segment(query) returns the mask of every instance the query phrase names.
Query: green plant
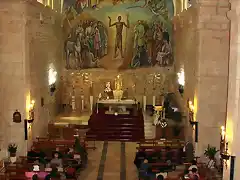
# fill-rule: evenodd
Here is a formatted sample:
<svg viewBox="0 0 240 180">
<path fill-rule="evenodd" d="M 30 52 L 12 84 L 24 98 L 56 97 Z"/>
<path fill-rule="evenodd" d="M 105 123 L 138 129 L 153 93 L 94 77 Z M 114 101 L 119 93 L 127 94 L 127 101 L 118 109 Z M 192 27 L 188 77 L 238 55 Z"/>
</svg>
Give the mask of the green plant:
<svg viewBox="0 0 240 180">
<path fill-rule="evenodd" d="M 17 145 L 13 143 L 12 143 L 8 145 L 8 152 L 11 154 L 16 154 L 17 149 Z"/>
<path fill-rule="evenodd" d="M 212 160 L 212 158 L 213 160 L 216 154 L 219 150 L 218 151 L 216 147 L 213 147 L 209 145 L 208 146 L 204 153 L 205 156 Z"/>
</svg>

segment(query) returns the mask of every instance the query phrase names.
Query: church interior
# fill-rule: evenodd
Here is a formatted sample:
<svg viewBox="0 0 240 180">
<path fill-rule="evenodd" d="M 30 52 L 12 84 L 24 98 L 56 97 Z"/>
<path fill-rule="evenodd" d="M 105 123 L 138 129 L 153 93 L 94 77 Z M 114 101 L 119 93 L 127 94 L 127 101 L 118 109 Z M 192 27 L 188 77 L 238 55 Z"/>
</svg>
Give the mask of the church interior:
<svg viewBox="0 0 240 180">
<path fill-rule="evenodd" d="M 125 180 L 178 180 L 183 179 L 198 180 L 239 180 L 240 176 L 240 152 L 237 145 L 240 135 L 238 127 L 239 111 L 239 75 L 238 71 L 239 47 L 239 17 L 240 1 L 234 0 L 0 0 L 0 154 L 0 180 L 57 179 L 100 180 L 116 179 Z"/>
</svg>

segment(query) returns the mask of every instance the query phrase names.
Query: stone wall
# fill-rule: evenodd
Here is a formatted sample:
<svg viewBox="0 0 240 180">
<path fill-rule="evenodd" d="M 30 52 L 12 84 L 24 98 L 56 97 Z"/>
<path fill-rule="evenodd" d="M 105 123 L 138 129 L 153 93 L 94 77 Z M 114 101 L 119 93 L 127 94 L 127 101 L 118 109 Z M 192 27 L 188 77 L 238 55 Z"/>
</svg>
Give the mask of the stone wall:
<svg viewBox="0 0 240 180">
<path fill-rule="evenodd" d="M 188 20 L 190 26 L 184 24 L 185 19 L 180 17 L 177 21 L 180 26 L 180 33 L 176 32 L 175 42 L 177 43 L 176 50 L 177 62 L 176 67 L 178 68 L 182 65 L 184 65 L 186 83 L 185 87 L 184 100 L 185 108 L 186 106 L 187 99 L 194 101 L 195 120 L 199 122 L 199 142 L 197 145 L 197 153 L 201 154 L 207 146 L 209 144 L 218 148 L 220 145 L 220 127 L 225 124 L 226 115 L 228 76 L 229 33 L 229 21 L 227 18 L 226 14 L 229 9 L 229 3 L 226 1 L 220 1 L 214 0 L 210 1 L 202 0 L 185 12 L 186 13 L 193 11 L 194 16 Z M 183 17 L 192 17 L 187 15 Z"/>
<path fill-rule="evenodd" d="M 0 78 L 0 87 L 1 85 L 0 96 L 1 101 L 0 110 L 0 148 L 2 149 L 0 152 L 0 157 L 6 156 L 7 154 L 6 148 L 10 142 L 16 143 L 18 146 L 18 153 L 22 154 L 26 153 L 27 145 L 32 143 L 24 140 L 24 125 L 23 121 L 27 116 L 26 108 L 28 105 L 26 101 L 30 95 L 31 99 L 36 101 L 35 120 L 31 128 L 29 128 L 30 137 L 35 137 L 46 133 L 46 127 L 49 117 L 45 114 L 49 111 L 53 112 L 52 117 L 54 114 L 56 105 L 55 104 L 55 96 L 50 97 L 48 83 L 48 67 L 51 62 L 55 65 L 56 71 L 61 67 L 62 53 L 58 50 L 62 49 L 60 21 L 58 15 L 48 8 L 34 1 L 32 2 L 26 2 L 15 0 L 2 0 L 0 3 L 0 64 L 1 71 Z M 21 112 L 22 118 L 22 123 L 13 123 L 12 116 L 16 109 Z M 45 103 L 44 108 L 40 106 L 41 97 L 45 98 Z M 40 21 L 40 13 L 42 13 L 43 21 Z"/>
<path fill-rule="evenodd" d="M 50 66 L 55 68 L 59 75 L 61 74 L 63 49 L 62 33 L 61 28 L 61 16 L 47 7 L 45 7 L 41 4 L 37 3 L 29 3 L 25 5 L 27 10 L 26 23 L 27 28 L 26 33 L 27 34 L 26 41 L 27 45 L 26 49 L 28 57 L 27 56 L 29 70 L 27 75 L 30 85 L 30 93 L 32 97 L 36 102 L 36 120 L 33 124 L 32 138 L 34 138 L 37 136 L 43 135 L 47 133 L 47 123 L 54 118 L 57 113 L 57 99 L 59 87 L 57 81 L 57 92 L 52 96 L 50 95 L 50 91 L 48 83 L 48 73 Z M 41 99 L 42 97 L 45 105 L 41 106 Z M 41 22 L 39 17 L 40 13 L 42 17 Z"/>
</svg>

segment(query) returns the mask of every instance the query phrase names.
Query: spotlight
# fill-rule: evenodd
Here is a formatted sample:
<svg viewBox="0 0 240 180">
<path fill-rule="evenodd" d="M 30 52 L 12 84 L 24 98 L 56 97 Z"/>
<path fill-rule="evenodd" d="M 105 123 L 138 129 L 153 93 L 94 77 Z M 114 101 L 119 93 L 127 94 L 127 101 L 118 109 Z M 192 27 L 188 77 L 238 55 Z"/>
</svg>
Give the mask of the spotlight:
<svg viewBox="0 0 240 180">
<path fill-rule="evenodd" d="M 116 116 L 118 116 L 118 113 L 116 112 L 113 114 Z"/>
</svg>

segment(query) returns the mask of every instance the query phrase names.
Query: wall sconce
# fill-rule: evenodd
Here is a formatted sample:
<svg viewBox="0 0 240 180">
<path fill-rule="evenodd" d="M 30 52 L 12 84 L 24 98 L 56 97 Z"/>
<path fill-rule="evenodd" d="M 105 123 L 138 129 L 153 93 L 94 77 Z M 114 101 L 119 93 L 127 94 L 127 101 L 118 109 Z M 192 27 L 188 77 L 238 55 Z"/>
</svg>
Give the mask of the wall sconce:
<svg viewBox="0 0 240 180">
<path fill-rule="evenodd" d="M 221 126 L 221 143 L 220 141 L 221 145 L 220 143 L 221 157 L 222 159 L 227 161 L 228 159 L 229 161 L 230 155 L 228 151 L 228 142 L 226 142 L 226 131 L 224 126 Z"/>
<path fill-rule="evenodd" d="M 181 68 L 179 73 L 177 73 L 178 79 L 178 83 L 179 85 L 178 90 L 181 95 L 182 96 L 183 96 L 184 90 L 185 81 L 185 77 L 184 68 Z"/>
<path fill-rule="evenodd" d="M 180 85 L 179 85 L 178 90 L 181 95 L 182 97 L 184 92 L 184 86 Z"/>
<path fill-rule="evenodd" d="M 189 118 L 189 122 L 194 129 L 195 131 L 195 142 L 198 142 L 198 122 L 196 121 L 194 121 L 194 106 L 192 102 L 193 101 L 188 100 L 188 106 Z"/>
<path fill-rule="evenodd" d="M 32 100 L 29 106 L 29 112 L 28 119 L 24 119 L 29 123 L 32 123 L 34 120 L 34 114 L 35 106 L 35 102 L 36 101 Z"/>
<path fill-rule="evenodd" d="M 50 95 L 52 96 L 54 93 L 56 89 L 57 72 L 54 67 L 53 64 L 50 64 L 48 74 L 48 83 L 50 90 Z"/>
<path fill-rule="evenodd" d="M 56 87 L 55 83 L 53 84 L 51 84 L 50 87 L 50 95 L 52 96 L 54 93 L 56 89 Z"/>
</svg>

